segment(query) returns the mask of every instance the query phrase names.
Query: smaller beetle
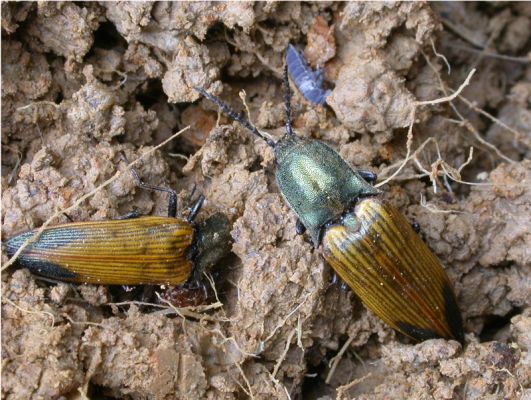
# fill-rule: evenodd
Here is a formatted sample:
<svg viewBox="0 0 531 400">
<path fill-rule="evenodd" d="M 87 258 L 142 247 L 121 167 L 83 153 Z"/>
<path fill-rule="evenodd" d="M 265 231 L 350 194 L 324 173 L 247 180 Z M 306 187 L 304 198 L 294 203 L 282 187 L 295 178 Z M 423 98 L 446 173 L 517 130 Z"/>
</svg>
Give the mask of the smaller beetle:
<svg viewBox="0 0 531 400">
<path fill-rule="evenodd" d="M 187 219 L 176 217 L 177 193 L 171 189 L 154 186 L 142 182 L 136 172 L 132 169 L 137 185 L 145 189 L 169 193 L 168 216 L 139 216 L 135 213 L 129 214 L 121 219 L 70 223 L 45 228 L 35 242 L 29 244 L 22 252 L 17 260 L 19 265 L 29 269 L 32 273 L 67 282 L 109 285 L 182 285 L 190 279 L 195 281 L 199 279 L 203 271 L 213 265 L 228 254 L 230 250 L 230 230 L 228 218 L 218 212 L 201 223 L 193 223 L 204 201 L 202 194 L 191 208 L 190 213 Z M 7 252 L 11 258 L 24 242 L 36 233 L 37 228 L 13 237 L 6 242 Z"/>
<path fill-rule="evenodd" d="M 365 171 L 355 171 L 330 147 L 319 141 L 302 138 L 296 135 L 292 129 L 289 81 L 287 65 L 284 70 L 286 90 L 286 133 L 278 142 L 264 135 L 251 123 L 234 112 L 218 98 L 199 88 L 195 89 L 215 103 L 229 116 L 266 142 L 274 150 L 276 165 L 276 182 L 285 200 L 298 217 L 296 228 L 299 235 L 307 231 L 314 246 L 337 273 L 350 287 L 367 307 L 391 327 L 418 341 L 439 337 L 463 342 L 462 319 L 450 281 L 441 264 L 399 211 L 381 198 L 381 193 L 371 185 L 376 179 L 376 175 Z"/>
</svg>

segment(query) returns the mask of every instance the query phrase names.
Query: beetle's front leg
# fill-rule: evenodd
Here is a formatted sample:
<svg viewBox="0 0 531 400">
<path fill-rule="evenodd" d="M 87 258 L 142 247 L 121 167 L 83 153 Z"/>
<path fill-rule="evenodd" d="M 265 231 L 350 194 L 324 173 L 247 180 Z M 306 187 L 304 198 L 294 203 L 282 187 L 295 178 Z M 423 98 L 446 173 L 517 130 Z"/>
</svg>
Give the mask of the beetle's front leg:
<svg viewBox="0 0 531 400">
<path fill-rule="evenodd" d="M 376 182 L 377 178 L 377 174 L 371 171 L 367 170 L 357 170 L 358 174 L 368 183 L 372 185 Z"/>
<path fill-rule="evenodd" d="M 301 219 L 297 219 L 296 224 L 296 233 L 299 235 L 301 235 L 305 233 L 306 232 L 306 228 L 300 220 Z"/>
</svg>

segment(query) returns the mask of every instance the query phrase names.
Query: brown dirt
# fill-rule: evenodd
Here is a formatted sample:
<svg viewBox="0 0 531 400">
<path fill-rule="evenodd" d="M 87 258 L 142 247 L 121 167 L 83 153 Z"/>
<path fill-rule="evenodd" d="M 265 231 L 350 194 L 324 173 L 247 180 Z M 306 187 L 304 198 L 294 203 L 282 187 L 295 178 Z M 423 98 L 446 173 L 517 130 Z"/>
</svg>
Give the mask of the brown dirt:
<svg viewBox="0 0 531 400">
<path fill-rule="evenodd" d="M 255 3 L 2 3 L 2 238 L 38 226 L 125 167 L 120 150 L 132 160 L 189 123 L 193 128 L 143 161 L 137 169 L 145 182 L 177 188 L 183 209 L 194 183 L 207 199 L 202 217 L 221 210 L 232 220 L 233 255 L 219 266 L 218 294 L 222 307 L 181 311 L 166 307 L 150 313 L 138 306 L 112 305 L 113 293 L 105 287 L 48 283 L 22 270 L 8 269 L 2 273 L 2 396 L 7 399 L 116 398 L 149 399 L 189 398 L 222 399 L 244 398 L 365 399 L 513 399 L 531 396 L 531 161 L 530 3 Z M 284 51 L 289 42 L 300 46 L 313 65 L 324 65 L 327 82 L 334 89 L 325 107 L 312 107 L 296 92 L 293 99 L 294 125 L 301 136 L 318 138 L 334 146 L 351 165 L 380 173 L 380 180 L 391 175 L 406 156 L 405 139 L 412 103 L 441 97 L 460 85 L 473 67 L 478 71 L 461 97 L 451 102 L 417 109 L 412 150 L 416 157 L 386 187 L 386 197 L 421 226 L 422 236 L 441 260 L 455 286 L 467 333 L 464 349 L 454 342 L 432 340 L 414 346 L 367 311 L 353 294 L 329 283 L 332 271 L 295 231 L 295 216 L 285 205 L 273 180 L 274 159 L 268 147 L 222 116 L 218 122 L 217 109 L 191 89 L 197 84 L 222 97 L 239 111 L 244 109 L 238 93 L 244 88 L 252 120 L 262 129 L 280 136 L 285 121 L 280 78 Z M 137 188 L 127 173 L 68 214 L 74 220 L 112 219 L 136 208 L 140 213 L 165 214 L 166 198 Z M 346 349 L 327 383 L 331 360 L 346 343 Z M 460 172 L 471 147 L 475 150 L 471 161 Z M 477 110 L 485 110 L 506 125 L 502 126 Z M 434 50 L 447 57 L 452 73 Z M 448 175 L 477 186 L 449 180 Z"/>
</svg>

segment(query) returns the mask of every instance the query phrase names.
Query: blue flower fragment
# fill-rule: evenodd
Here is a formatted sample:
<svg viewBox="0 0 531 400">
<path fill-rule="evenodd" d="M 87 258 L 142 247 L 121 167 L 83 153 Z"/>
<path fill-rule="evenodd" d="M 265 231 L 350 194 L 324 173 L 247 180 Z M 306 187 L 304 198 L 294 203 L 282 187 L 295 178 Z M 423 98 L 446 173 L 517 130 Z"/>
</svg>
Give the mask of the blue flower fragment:
<svg viewBox="0 0 531 400">
<path fill-rule="evenodd" d="M 323 74 L 320 66 L 315 72 L 308 66 L 304 57 L 295 47 L 289 44 L 287 49 L 286 58 L 286 62 L 288 67 L 288 71 L 295 84 L 305 99 L 314 104 L 319 105 L 324 105 L 326 98 L 331 92 L 329 89 L 325 91 L 322 89 L 323 79 Z"/>
</svg>

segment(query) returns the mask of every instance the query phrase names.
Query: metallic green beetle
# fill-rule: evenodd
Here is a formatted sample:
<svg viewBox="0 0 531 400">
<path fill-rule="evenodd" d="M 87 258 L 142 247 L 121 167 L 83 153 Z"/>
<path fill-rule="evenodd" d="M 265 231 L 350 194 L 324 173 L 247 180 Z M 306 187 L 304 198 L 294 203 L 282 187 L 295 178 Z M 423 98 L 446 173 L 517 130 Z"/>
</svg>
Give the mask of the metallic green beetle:
<svg viewBox="0 0 531 400">
<path fill-rule="evenodd" d="M 276 180 L 283 197 L 298 217 L 297 232 L 302 234 L 307 231 L 314 245 L 338 274 L 373 312 L 393 328 L 418 341 L 440 337 L 464 342 L 461 315 L 449 280 L 441 264 L 397 209 L 380 198 L 380 192 L 371 185 L 377 177 L 370 172 L 353 170 L 336 152 L 324 143 L 299 137 L 292 131 L 291 119 L 290 90 L 286 67 L 285 72 L 286 96 L 287 132 L 278 142 L 264 135 L 252 124 L 233 111 L 219 99 L 200 88 L 195 89 L 215 103 L 228 115 L 253 133 L 267 142 L 274 150 L 276 161 Z"/>
</svg>

